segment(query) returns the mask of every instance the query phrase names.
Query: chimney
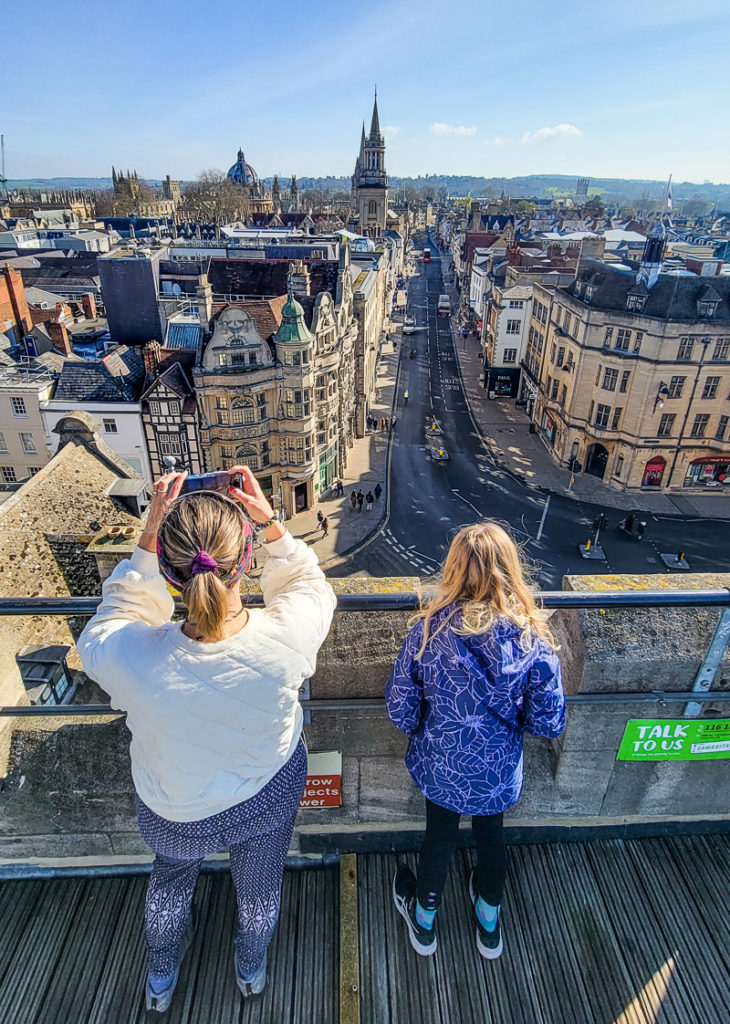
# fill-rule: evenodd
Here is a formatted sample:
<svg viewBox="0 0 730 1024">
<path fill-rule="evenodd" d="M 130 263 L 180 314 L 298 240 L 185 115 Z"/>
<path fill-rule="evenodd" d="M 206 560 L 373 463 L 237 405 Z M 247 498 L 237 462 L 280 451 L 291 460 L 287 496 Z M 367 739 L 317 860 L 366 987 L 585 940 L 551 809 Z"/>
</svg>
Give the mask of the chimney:
<svg viewBox="0 0 730 1024">
<path fill-rule="evenodd" d="M 156 379 L 159 371 L 161 345 L 156 341 L 151 341 L 142 348 L 142 355 L 147 375 L 150 379 Z"/>
<path fill-rule="evenodd" d="M 21 274 L 18 270 L 6 266 L 3 271 L 7 293 L 16 327 L 18 331 L 18 342 L 28 332 L 32 329 L 33 325 L 28 306 Z"/>
<path fill-rule="evenodd" d="M 586 235 L 581 241 L 578 263 L 576 270 L 576 275 L 584 267 L 587 260 L 593 260 L 602 261 L 605 250 L 605 239 L 602 235 Z"/>
<path fill-rule="evenodd" d="M 66 357 L 73 355 L 73 351 L 65 324 L 57 321 L 47 321 L 44 326 L 48 333 L 55 351 Z"/>
<path fill-rule="evenodd" d="M 289 264 L 288 279 L 288 283 L 294 296 L 310 295 L 310 282 L 309 271 L 302 260 L 294 260 Z"/>
<path fill-rule="evenodd" d="M 213 308 L 213 293 L 211 284 L 209 282 L 207 274 L 203 274 L 198 277 L 198 284 L 196 290 L 200 323 L 204 330 L 208 331 L 209 327 Z"/>
<path fill-rule="evenodd" d="M 97 315 L 95 300 L 93 293 L 89 292 L 81 294 L 81 303 L 84 314 L 87 319 L 95 319 Z"/>
</svg>

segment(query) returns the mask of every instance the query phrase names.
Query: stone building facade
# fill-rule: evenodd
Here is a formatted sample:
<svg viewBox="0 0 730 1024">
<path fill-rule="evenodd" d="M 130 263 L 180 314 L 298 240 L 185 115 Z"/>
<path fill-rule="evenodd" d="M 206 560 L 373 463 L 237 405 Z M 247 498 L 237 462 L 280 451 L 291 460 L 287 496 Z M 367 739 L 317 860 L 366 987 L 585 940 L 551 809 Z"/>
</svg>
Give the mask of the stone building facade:
<svg viewBox="0 0 730 1024">
<path fill-rule="evenodd" d="M 290 515 L 308 508 L 344 473 L 355 432 L 355 350 L 358 334 L 353 312 L 353 295 L 348 249 L 343 246 L 334 298 L 328 290 L 310 296 L 308 269 L 303 262 L 295 261 L 290 265 L 288 297 L 225 304 L 214 310 L 208 341 L 204 343 L 193 376 L 200 418 L 201 461 L 206 472 L 243 462 L 251 466 L 266 493 Z"/>
<path fill-rule="evenodd" d="M 553 291 L 536 285 L 524 365 L 531 390 L 527 398 L 538 429 L 557 463 L 593 474 L 618 490 L 674 490 L 686 488 L 723 488 L 730 485 L 730 279 L 663 274 L 645 258 L 638 274 L 590 260 L 571 286 Z"/>
</svg>

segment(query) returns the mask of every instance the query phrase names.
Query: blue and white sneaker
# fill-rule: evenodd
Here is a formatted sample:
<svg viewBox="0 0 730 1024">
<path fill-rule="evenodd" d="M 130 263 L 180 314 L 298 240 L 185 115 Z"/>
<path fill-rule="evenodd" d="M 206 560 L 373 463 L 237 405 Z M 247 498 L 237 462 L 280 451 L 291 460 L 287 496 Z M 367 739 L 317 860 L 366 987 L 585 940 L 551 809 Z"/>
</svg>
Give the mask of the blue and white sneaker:
<svg viewBox="0 0 730 1024">
<path fill-rule="evenodd" d="M 244 997 L 260 994 L 265 988 L 267 981 L 267 957 L 266 952 L 261 964 L 254 975 L 250 978 L 246 978 L 240 973 L 236 957 L 234 952 L 234 960 L 236 981 L 240 991 Z"/>
<path fill-rule="evenodd" d="M 503 943 L 501 933 L 499 910 L 494 929 L 489 930 L 484 927 L 476 913 L 476 904 L 478 897 L 475 882 L 475 874 L 473 870 L 469 878 L 469 892 L 475 911 L 477 948 L 480 954 L 487 959 L 497 959 L 503 951 Z"/>
<path fill-rule="evenodd" d="M 393 900 L 398 911 L 406 921 L 410 943 L 416 952 L 422 956 L 430 956 L 436 952 L 437 944 L 435 921 L 430 929 L 423 927 L 418 921 L 416 914 L 417 897 L 416 892 L 416 878 L 410 868 L 405 865 L 400 865 L 394 877 L 392 887 Z"/>
<path fill-rule="evenodd" d="M 148 972 L 146 984 L 146 1010 L 163 1013 L 169 1008 L 178 980 L 180 968 L 187 951 L 192 943 L 197 926 L 198 918 L 197 908 L 193 906 L 190 917 L 181 941 L 177 968 L 170 976 L 159 976 Z"/>
</svg>

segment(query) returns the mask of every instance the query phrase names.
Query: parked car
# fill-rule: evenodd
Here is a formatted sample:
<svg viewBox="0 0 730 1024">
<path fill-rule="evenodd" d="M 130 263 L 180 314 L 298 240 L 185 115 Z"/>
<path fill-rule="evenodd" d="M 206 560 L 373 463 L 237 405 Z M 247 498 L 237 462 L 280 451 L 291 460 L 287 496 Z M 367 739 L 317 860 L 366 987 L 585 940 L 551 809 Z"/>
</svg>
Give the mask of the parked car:
<svg viewBox="0 0 730 1024">
<path fill-rule="evenodd" d="M 415 333 L 416 327 L 415 320 L 407 316 L 403 326 L 402 333 L 407 335 Z"/>
</svg>

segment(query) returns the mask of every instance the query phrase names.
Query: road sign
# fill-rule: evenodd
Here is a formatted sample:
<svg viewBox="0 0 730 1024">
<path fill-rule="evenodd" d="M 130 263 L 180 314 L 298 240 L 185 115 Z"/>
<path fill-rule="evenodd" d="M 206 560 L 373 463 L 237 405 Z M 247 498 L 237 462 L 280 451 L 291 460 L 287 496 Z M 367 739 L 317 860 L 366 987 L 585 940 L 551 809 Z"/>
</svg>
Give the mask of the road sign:
<svg viewBox="0 0 730 1024">
<path fill-rule="evenodd" d="M 617 756 L 619 761 L 689 761 L 730 758 L 730 719 L 694 720 L 631 720 L 627 723 Z"/>
</svg>

